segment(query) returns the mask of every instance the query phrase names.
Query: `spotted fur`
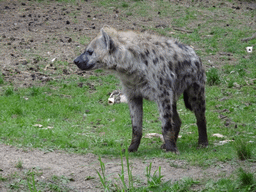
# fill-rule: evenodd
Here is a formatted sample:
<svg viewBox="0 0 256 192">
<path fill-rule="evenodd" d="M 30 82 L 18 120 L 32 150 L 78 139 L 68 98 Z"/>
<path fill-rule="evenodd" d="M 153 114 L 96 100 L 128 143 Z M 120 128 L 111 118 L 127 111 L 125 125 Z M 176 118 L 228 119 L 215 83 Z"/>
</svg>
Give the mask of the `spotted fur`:
<svg viewBox="0 0 256 192">
<path fill-rule="evenodd" d="M 176 107 L 177 100 L 183 94 L 184 101 L 187 108 L 194 112 L 196 117 L 199 135 L 199 145 L 204 146 L 208 145 L 205 114 L 205 72 L 200 58 L 196 54 L 192 47 L 183 44 L 177 40 L 161 36 L 158 36 L 145 33 L 138 33 L 131 31 L 118 31 L 109 27 L 103 27 L 95 39 L 93 39 L 86 49 L 85 52 L 75 59 L 74 62 L 81 70 L 89 70 L 99 68 L 104 68 L 115 72 L 120 79 L 122 84 L 124 93 L 128 99 L 132 124 L 132 141 L 128 151 L 137 151 L 142 136 L 143 98 L 155 101 L 157 103 L 162 124 L 162 132 L 165 142 L 162 147 L 167 151 L 178 152 L 176 143 L 180 129 L 181 123 Z"/>
</svg>

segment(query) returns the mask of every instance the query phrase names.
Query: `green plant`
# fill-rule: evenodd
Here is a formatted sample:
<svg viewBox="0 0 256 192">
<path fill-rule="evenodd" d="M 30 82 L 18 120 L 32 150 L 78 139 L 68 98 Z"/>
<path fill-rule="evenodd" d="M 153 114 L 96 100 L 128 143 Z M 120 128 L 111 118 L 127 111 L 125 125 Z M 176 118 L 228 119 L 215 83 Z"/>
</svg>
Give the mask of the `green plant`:
<svg viewBox="0 0 256 192">
<path fill-rule="evenodd" d="M 133 15 L 132 12 L 127 12 L 126 15 L 128 16 L 132 16 Z"/>
<path fill-rule="evenodd" d="M 0 71 L 0 85 L 4 84 L 4 79 L 2 73 Z"/>
<path fill-rule="evenodd" d="M 230 179 L 225 178 L 221 178 L 221 179 L 216 180 L 218 181 L 211 180 L 206 183 L 205 188 L 201 191 L 203 192 L 207 192 L 224 191 L 231 192 L 235 191 L 238 192 L 240 191 L 236 189 L 239 188 L 239 185 L 235 182 Z"/>
<path fill-rule="evenodd" d="M 105 165 L 102 161 L 100 156 L 99 158 L 98 161 L 99 159 L 101 170 L 101 174 L 97 169 L 96 171 L 100 179 L 101 183 L 103 186 L 105 191 L 109 191 L 109 184 L 108 186 L 107 181 L 105 175 Z"/>
<path fill-rule="evenodd" d="M 245 172 L 240 166 L 239 171 L 239 175 L 238 173 L 239 179 L 241 182 L 243 186 L 250 186 L 255 185 L 254 180 L 253 173 L 249 173 Z"/>
<path fill-rule="evenodd" d="M 21 169 L 23 168 L 23 163 L 20 159 L 15 166 L 16 168 Z"/>
<path fill-rule="evenodd" d="M 220 79 L 218 71 L 216 68 L 210 68 L 212 69 L 208 69 L 210 70 L 206 72 L 207 80 L 208 85 L 212 86 L 213 85 L 219 85 L 220 83 Z"/>
<path fill-rule="evenodd" d="M 126 147 L 125 153 L 126 163 L 127 170 L 128 176 L 128 182 L 129 186 L 126 185 L 124 177 L 125 173 L 125 169 L 123 159 L 123 149 L 122 151 L 120 147 L 121 166 L 121 174 L 117 174 L 119 175 L 120 182 L 121 180 L 122 185 L 121 189 L 127 191 L 127 190 L 132 191 L 134 191 L 133 181 L 132 172 L 130 168 L 129 157 L 128 151 Z M 100 156 L 99 159 L 99 160 L 101 168 L 101 174 L 97 169 L 96 171 L 100 179 L 101 183 L 102 184 L 105 191 L 110 191 L 110 187 L 109 182 L 107 182 L 105 174 L 105 165 L 102 161 Z M 115 185 L 117 190 L 121 188 L 117 185 Z"/>
<path fill-rule="evenodd" d="M 8 87 L 5 91 L 5 96 L 11 96 L 14 92 L 13 88 L 12 87 Z"/>
<path fill-rule="evenodd" d="M 228 88 L 232 88 L 234 85 L 234 81 L 235 83 L 234 79 L 230 79 L 229 81 L 228 79 Z"/>
<path fill-rule="evenodd" d="M 161 184 L 162 180 L 162 178 L 165 176 L 161 175 L 161 166 L 159 166 L 158 172 L 158 176 L 157 173 L 157 169 L 151 177 L 151 173 L 152 163 L 149 163 L 151 164 L 147 167 L 146 168 L 147 185 L 151 188 L 153 188 L 157 187 Z"/>
<path fill-rule="evenodd" d="M 129 4 L 126 2 L 122 2 L 122 7 L 125 8 L 129 7 Z"/>
<path fill-rule="evenodd" d="M 0 182 L 3 181 L 1 182 L 7 181 L 7 178 L 2 176 L 2 174 L 0 174 Z"/>
<path fill-rule="evenodd" d="M 192 179 L 193 178 L 187 177 L 185 177 L 180 180 L 176 182 L 172 185 L 171 185 L 169 190 L 170 192 L 175 191 L 183 192 L 188 191 L 189 191 L 190 187 L 194 185 L 194 184 L 198 184 L 199 182 Z"/>
<path fill-rule="evenodd" d="M 38 96 L 40 93 L 40 89 L 41 88 L 37 87 L 34 86 L 30 88 L 31 92 L 30 90 L 30 95 L 33 96 Z"/>
<path fill-rule="evenodd" d="M 121 164 L 122 168 L 121 172 L 121 176 L 119 173 L 119 177 L 123 185 L 123 189 L 125 190 L 129 190 L 133 191 L 134 189 L 133 185 L 133 181 L 132 170 L 130 168 L 129 157 L 127 143 L 126 144 L 125 152 L 126 164 L 127 168 L 128 178 L 129 187 L 127 187 L 124 179 L 124 169 L 123 156 L 123 152 L 120 147 Z"/>
<path fill-rule="evenodd" d="M 30 192 L 42 192 L 40 190 L 38 191 L 36 188 L 36 184 L 34 176 L 34 175 L 33 173 L 31 177 L 33 178 L 29 179 L 31 178 L 27 178 L 27 184 Z"/>
</svg>

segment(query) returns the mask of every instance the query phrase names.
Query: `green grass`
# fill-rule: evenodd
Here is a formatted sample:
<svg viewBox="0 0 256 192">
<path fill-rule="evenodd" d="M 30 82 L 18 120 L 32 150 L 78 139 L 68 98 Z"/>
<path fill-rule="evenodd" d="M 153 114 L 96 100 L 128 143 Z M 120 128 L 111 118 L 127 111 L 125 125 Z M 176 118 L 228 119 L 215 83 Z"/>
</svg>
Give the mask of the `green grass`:
<svg viewBox="0 0 256 192">
<path fill-rule="evenodd" d="M 239 159 L 242 160 L 250 159 L 252 156 L 252 148 L 251 144 L 244 141 L 238 140 L 235 145 L 235 146 L 237 153 Z"/>
<path fill-rule="evenodd" d="M 1 94 L 0 101 L 2 105 L 0 110 L 1 114 L 0 120 L 2 129 L 0 129 L 1 138 L 1 142 L 16 145 L 39 148 L 46 150 L 54 150 L 59 149 L 82 153 L 92 152 L 97 154 L 118 156 L 119 152 L 118 148 L 123 142 L 131 140 L 131 123 L 127 104 L 120 104 L 111 106 L 106 103 L 110 92 L 120 87 L 119 82 L 114 75 L 100 75 L 104 73 L 100 69 L 97 75 L 86 79 L 74 77 L 68 79 L 57 81 L 50 81 L 45 87 L 17 88 L 7 87 L 1 90 Z M 186 110 L 181 99 L 178 103 L 178 108 L 183 124 L 180 134 L 182 138 L 178 139 L 178 145 L 181 155 L 178 157 L 171 153 L 166 153 L 160 150 L 161 141 L 156 138 L 153 144 L 150 139 L 143 138 L 138 152 L 131 155 L 134 157 L 142 157 L 146 156 L 151 157 L 179 158 L 187 160 L 194 164 L 208 165 L 212 158 L 222 161 L 230 160 L 236 157 L 236 151 L 231 143 L 223 146 L 213 146 L 222 139 L 211 137 L 212 133 L 220 133 L 231 139 L 233 138 L 242 139 L 247 137 L 252 139 L 256 132 L 254 128 L 256 101 L 253 87 L 249 86 L 245 86 L 240 89 L 227 88 L 224 82 L 217 86 L 212 86 L 206 87 L 206 99 L 207 105 L 206 116 L 208 121 L 210 146 L 205 149 L 197 150 L 197 128 L 194 123 L 196 122 L 194 114 Z M 161 125 L 157 108 L 155 102 L 144 101 L 144 134 L 154 132 L 161 133 Z M 228 108 L 229 112 L 224 112 L 233 123 L 225 128 L 224 121 L 218 118 L 219 113 L 215 109 L 221 111 Z M 84 83 L 82 88 L 78 86 L 78 82 Z M 245 133 L 237 136 L 237 132 L 243 132 Z M 34 126 L 37 124 L 43 125 L 42 127 Z M 217 149 L 218 153 L 214 152 L 213 149 Z M 222 101 L 225 96 L 228 99 Z M 252 150 L 252 156 L 256 151 Z"/>
<path fill-rule="evenodd" d="M 241 183 L 242 186 L 252 186 L 256 187 L 256 185 L 254 179 L 254 175 L 253 173 L 249 173 L 245 171 L 241 168 L 239 170 L 239 179 Z"/>
<path fill-rule="evenodd" d="M 2 74 L 0 70 L 0 85 L 4 84 L 4 79 Z"/>
<path fill-rule="evenodd" d="M 210 86 L 213 85 L 219 85 L 220 83 L 220 78 L 218 72 L 219 71 L 215 68 L 211 68 L 210 70 L 206 72 L 207 78 L 207 82 Z"/>
<path fill-rule="evenodd" d="M 42 180 L 38 179 L 42 176 L 43 173 L 40 168 L 35 168 L 31 169 L 23 169 L 12 174 L 2 177 L 0 174 L 0 183 L 4 182 L 8 184 L 1 185 L 7 187 L 9 191 L 24 191 L 37 192 L 50 191 L 55 192 L 64 191 L 62 192 L 74 191 L 73 188 L 67 186 L 69 185 L 67 185 L 71 180 L 72 182 L 72 178 L 68 178 L 64 176 L 58 176 L 54 175 L 48 179 Z"/>
<path fill-rule="evenodd" d="M 19 169 L 22 169 L 23 167 L 23 163 L 20 159 L 16 164 L 15 167 Z"/>
<path fill-rule="evenodd" d="M 239 168 L 237 173 L 236 177 L 232 178 L 223 178 L 219 179 L 216 181 L 212 180 L 208 181 L 205 185 L 205 188 L 201 191 L 204 192 L 225 191 L 240 192 L 244 192 L 255 191 L 256 189 L 256 182 L 254 176 L 254 174 L 249 172 L 244 171 L 242 168 Z"/>
</svg>

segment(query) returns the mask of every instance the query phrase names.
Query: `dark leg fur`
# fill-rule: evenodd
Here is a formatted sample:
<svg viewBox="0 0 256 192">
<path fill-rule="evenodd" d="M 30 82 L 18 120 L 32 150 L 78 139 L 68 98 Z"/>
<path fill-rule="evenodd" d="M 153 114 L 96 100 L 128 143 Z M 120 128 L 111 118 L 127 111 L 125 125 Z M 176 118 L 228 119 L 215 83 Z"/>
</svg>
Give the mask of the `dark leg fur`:
<svg viewBox="0 0 256 192">
<path fill-rule="evenodd" d="M 185 91 L 187 93 L 186 96 L 186 100 L 188 104 L 189 105 L 190 105 L 192 110 L 195 114 L 197 121 L 198 130 L 199 136 L 198 142 L 200 146 L 204 147 L 208 145 L 207 132 L 206 126 L 205 109 L 205 88 L 195 83 Z M 185 96 L 184 99 L 185 101 Z"/>
<path fill-rule="evenodd" d="M 178 148 L 177 150 L 176 144 L 177 140 L 181 125 L 181 121 L 176 108 L 176 104 L 172 106 L 172 116 L 173 122 L 170 118 L 169 121 L 169 123 L 167 123 L 163 130 L 163 135 L 168 135 L 168 128 L 172 131 L 169 131 L 170 137 L 166 137 L 165 142 L 165 144 L 164 144 L 160 147 L 167 150 L 165 151 L 171 151 L 177 153 L 178 153 Z M 171 123 L 172 122 L 174 123 Z M 165 136 L 164 137 L 165 139 Z"/>
<path fill-rule="evenodd" d="M 142 105 L 143 107 L 143 100 L 140 96 L 139 98 L 135 98 L 129 99 L 129 104 L 131 120 L 132 120 L 132 140 L 130 145 L 128 149 L 129 152 L 133 152 L 137 151 L 138 147 L 139 147 L 142 135 L 142 126 L 143 110 Z"/>
<path fill-rule="evenodd" d="M 188 101 L 188 95 L 186 91 L 184 91 L 183 96 L 184 101 L 185 105 L 186 108 L 192 111 L 192 108 L 189 102 Z"/>
</svg>

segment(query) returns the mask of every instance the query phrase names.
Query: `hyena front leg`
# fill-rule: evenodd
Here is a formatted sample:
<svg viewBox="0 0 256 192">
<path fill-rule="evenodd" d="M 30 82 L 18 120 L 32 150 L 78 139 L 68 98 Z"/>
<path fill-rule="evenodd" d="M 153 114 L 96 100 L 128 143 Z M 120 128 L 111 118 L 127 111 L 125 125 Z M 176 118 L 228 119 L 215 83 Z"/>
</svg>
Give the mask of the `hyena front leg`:
<svg viewBox="0 0 256 192">
<path fill-rule="evenodd" d="M 130 145 L 128 149 L 129 152 L 133 152 L 137 151 L 138 147 L 139 147 L 142 135 L 142 127 L 143 109 L 143 98 L 141 97 L 135 97 L 137 98 L 132 98 L 128 99 L 129 106 L 130 110 L 130 114 L 132 123 L 132 140 Z"/>
<path fill-rule="evenodd" d="M 177 110 L 176 104 L 174 104 L 172 108 L 173 112 L 173 119 L 174 123 L 175 137 L 177 143 L 177 141 L 180 129 L 182 123 L 178 113 Z"/>
<path fill-rule="evenodd" d="M 164 138 L 165 144 L 164 144 L 160 147 L 167 150 L 165 151 L 169 151 L 173 152 L 178 153 L 178 151 L 176 145 L 177 140 L 180 129 L 181 123 L 181 121 L 177 112 L 176 108 L 176 104 L 174 104 L 172 105 L 167 99 L 162 102 L 159 102 L 160 108 L 160 109 L 163 108 L 160 111 L 162 119 L 162 133 Z"/>
</svg>

